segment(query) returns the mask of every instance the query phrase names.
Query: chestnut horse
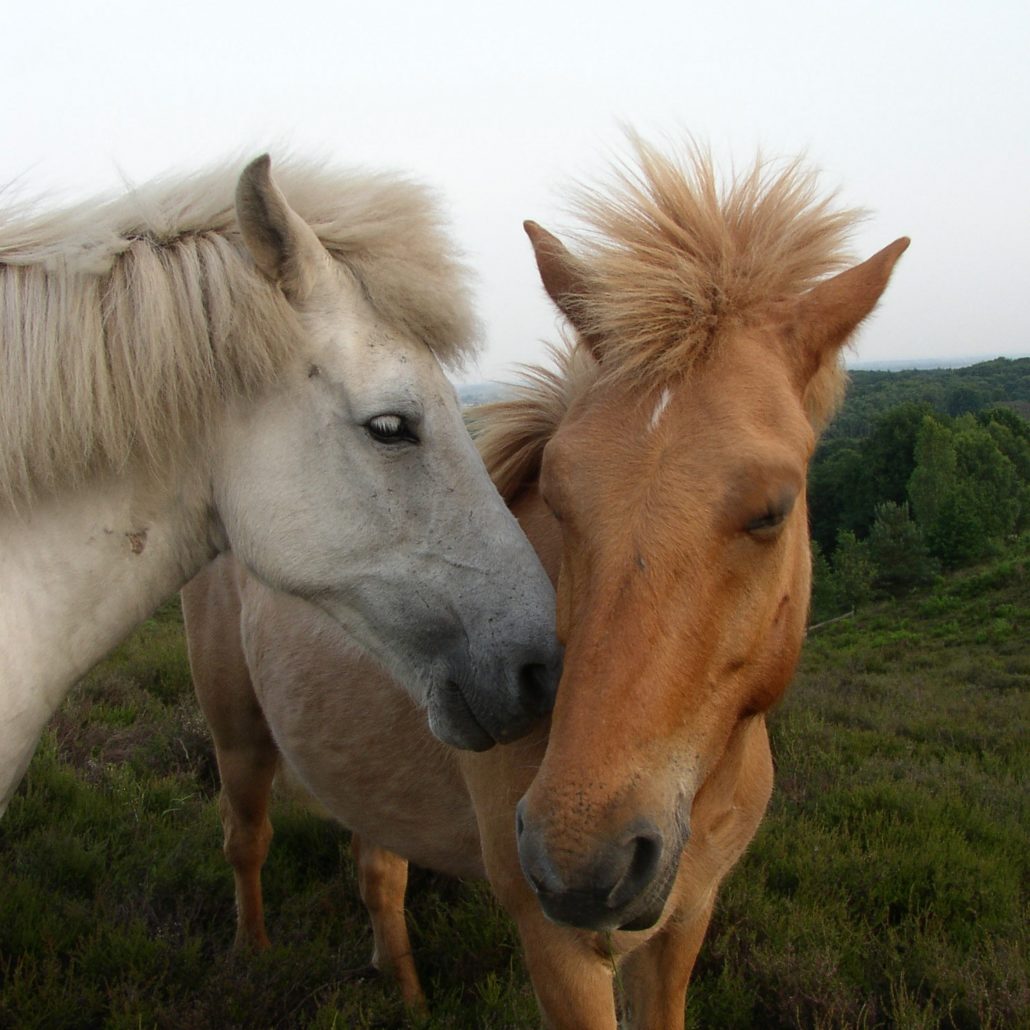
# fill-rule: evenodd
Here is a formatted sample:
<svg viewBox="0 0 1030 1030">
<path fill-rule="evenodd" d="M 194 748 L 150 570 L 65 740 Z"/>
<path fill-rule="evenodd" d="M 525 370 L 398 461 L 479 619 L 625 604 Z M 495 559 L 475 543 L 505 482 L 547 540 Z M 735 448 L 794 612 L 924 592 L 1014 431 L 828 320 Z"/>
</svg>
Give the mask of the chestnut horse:
<svg viewBox="0 0 1030 1030">
<path fill-rule="evenodd" d="M 404 922 L 405 859 L 462 876 L 485 875 L 517 926 L 546 1025 L 595 1030 L 617 1026 L 612 974 L 619 968 L 623 1014 L 634 1027 L 683 1027 L 686 987 L 721 883 L 756 831 L 771 793 L 773 773 L 765 717 L 792 677 L 805 631 L 811 585 L 805 473 L 817 437 L 842 396 L 841 347 L 876 304 L 907 241 L 902 238 L 862 264 L 848 268 L 841 250 L 856 216 L 818 197 L 812 177 L 793 164 L 777 172 L 763 165 L 722 187 L 704 154 L 673 161 L 637 140 L 638 170 L 621 172 L 613 193 L 589 192 L 579 205 L 590 226 L 574 253 L 534 223 L 526 223 L 545 289 L 577 333 L 554 371 L 534 370 L 514 396 L 481 412 L 479 444 L 494 478 L 557 585 L 559 638 L 565 643 L 565 663 L 553 717 L 522 741 L 481 754 L 457 754 L 435 743 L 409 700 L 316 609 L 266 589 L 223 558 L 183 593 L 195 681 L 218 748 L 227 854 L 234 866 L 239 910 L 238 943 L 266 944 L 258 876 L 269 842 L 268 794 L 278 759 L 330 813 L 353 830 L 361 890 L 373 918 L 378 964 L 397 973 L 407 1001 L 422 1002 Z"/>
</svg>

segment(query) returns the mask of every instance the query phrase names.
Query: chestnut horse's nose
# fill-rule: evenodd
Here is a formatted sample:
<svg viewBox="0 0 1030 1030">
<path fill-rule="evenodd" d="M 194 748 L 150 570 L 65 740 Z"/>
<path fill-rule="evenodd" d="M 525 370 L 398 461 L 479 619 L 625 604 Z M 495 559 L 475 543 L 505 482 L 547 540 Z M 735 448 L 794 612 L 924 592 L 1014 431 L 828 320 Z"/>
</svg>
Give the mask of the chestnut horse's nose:
<svg viewBox="0 0 1030 1030">
<path fill-rule="evenodd" d="M 524 797 L 516 807 L 516 828 L 519 858 L 524 875 L 537 894 L 545 914 L 557 922 L 589 930 L 643 929 L 653 924 L 661 913 L 669 885 L 658 885 L 665 843 L 662 833 L 654 823 L 643 817 L 636 819 L 614 836 L 593 843 L 588 854 L 576 855 L 563 849 L 561 863 L 555 860 L 539 828 L 526 823 Z"/>
</svg>

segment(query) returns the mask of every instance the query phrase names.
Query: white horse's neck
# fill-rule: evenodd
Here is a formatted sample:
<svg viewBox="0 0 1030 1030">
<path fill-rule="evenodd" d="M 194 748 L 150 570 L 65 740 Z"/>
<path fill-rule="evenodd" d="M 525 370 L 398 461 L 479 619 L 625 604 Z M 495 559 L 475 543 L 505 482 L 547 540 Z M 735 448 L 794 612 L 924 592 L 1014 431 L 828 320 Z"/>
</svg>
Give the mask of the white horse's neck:
<svg viewBox="0 0 1030 1030">
<path fill-rule="evenodd" d="M 25 514 L 0 513 L 0 814 L 5 808 L 28 764 L 43 726 L 79 677 L 106 654 L 213 556 L 208 501 L 199 474 L 194 483 L 180 481 L 144 488 L 131 479 L 116 480 L 44 501 Z"/>
</svg>

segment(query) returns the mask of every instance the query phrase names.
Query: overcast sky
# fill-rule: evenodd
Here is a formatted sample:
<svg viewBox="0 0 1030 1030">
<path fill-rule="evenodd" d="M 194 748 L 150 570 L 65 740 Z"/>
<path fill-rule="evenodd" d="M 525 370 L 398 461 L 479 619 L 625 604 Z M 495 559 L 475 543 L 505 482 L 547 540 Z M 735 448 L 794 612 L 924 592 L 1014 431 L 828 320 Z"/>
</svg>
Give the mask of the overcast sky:
<svg viewBox="0 0 1030 1030">
<path fill-rule="evenodd" d="M 442 191 L 461 245 L 479 274 L 479 307 L 487 328 L 487 351 L 469 379 L 501 377 L 512 363 L 541 357 L 541 339 L 556 339 L 555 320 L 538 284 L 521 220 L 532 217 L 555 231 L 573 224 L 563 208 L 563 191 L 573 179 L 596 180 L 624 146 L 619 126 L 627 122 L 652 139 L 699 136 L 727 163 L 747 163 L 759 147 L 768 155 L 806 154 L 847 202 L 873 211 L 855 246 L 864 257 L 903 234 L 914 238 L 878 314 L 859 339 L 856 361 L 1030 355 L 1030 5 L 1024 0 L 855 0 L 849 4 L 810 0 L 691 3 L 687 0 L 521 0 L 517 3 L 278 0 L 161 2 L 1 0 L 0 184 L 16 182 L 20 193 L 78 198 L 173 169 L 187 169 L 272 147 L 374 168 L 401 168 Z"/>
</svg>

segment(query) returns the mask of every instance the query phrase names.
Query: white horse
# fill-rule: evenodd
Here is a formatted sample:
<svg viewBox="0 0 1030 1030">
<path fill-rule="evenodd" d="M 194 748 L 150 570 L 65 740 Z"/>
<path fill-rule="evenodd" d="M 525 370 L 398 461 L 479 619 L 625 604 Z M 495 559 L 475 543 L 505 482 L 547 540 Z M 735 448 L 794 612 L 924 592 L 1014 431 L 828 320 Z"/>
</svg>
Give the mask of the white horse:
<svg viewBox="0 0 1030 1030">
<path fill-rule="evenodd" d="M 431 729 L 450 744 L 479 750 L 517 735 L 552 703 L 561 655 L 554 639 L 554 593 L 536 557 L 486 475 L 439 362 L 460 363 L 476 333 L 459 264 L 426 192 L 403 179 L 285 166 L 275 185 L 265 156 L 237 174 L 224 171 L 135 190 L 120 199 L 43 216 L 15 210 L 0 229 L 0 813 L 24 773 L 44 724 L 76 680 L 219 552 L 230 551 L 261 582 L 317 603 L 394 674 L 428 711 Z"/>
</svg>

